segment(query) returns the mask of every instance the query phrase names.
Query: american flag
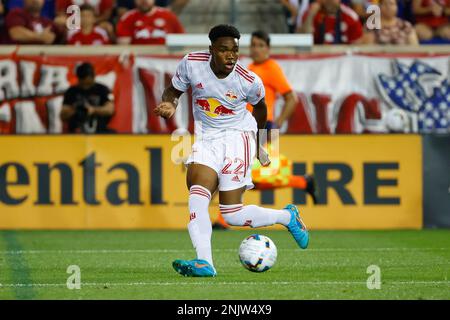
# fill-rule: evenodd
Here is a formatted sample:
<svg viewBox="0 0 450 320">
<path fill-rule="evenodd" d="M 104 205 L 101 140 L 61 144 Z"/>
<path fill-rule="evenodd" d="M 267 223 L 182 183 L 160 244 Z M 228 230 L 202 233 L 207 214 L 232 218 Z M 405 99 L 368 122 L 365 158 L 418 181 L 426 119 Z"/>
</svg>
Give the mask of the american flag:
<svg viewBox="0 0 450 320">
<path fill-rule="evenodd" d="M 415 60 L 410 67 L 395 60 L 394 65 L 395 72 L 393 76 L 382 74 L 378 76 L 381 92 L 384 97 L 390 104 L 409 112 L 417 114 L 419 132 L 450 132 L 450 86 L 449 79 L 442 79 L 442 74 L 437 70 L 419 60 Z M 431 89 L 427 92 L 424 87 L 427 82 L 432 83 Z"/>
</svg>

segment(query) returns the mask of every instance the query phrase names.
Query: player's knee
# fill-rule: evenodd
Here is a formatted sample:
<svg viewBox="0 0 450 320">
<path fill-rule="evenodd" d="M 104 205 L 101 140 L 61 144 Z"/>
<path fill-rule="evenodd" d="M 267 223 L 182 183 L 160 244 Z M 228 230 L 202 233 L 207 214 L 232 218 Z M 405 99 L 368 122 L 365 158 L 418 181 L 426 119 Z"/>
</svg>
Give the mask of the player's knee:
<svg viewBox="0 0 450 320">
<path fill-rule="evenodd" d="M 189 189 L 195 185 L 200 185 L 206 188 L 213 194 L 216 189 L 218 184 L 217 175 L 212 169 L 205 166 L 195 164 L 191 164 L 188 168 L 187 174 L 187 178 L 186 182 Z"/>
</svg>

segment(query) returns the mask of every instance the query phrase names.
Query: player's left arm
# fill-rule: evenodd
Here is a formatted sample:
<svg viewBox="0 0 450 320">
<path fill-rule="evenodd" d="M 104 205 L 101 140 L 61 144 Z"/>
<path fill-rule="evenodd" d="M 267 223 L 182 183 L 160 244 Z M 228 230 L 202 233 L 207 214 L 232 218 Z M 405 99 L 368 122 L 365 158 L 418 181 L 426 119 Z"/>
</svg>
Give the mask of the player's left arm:
<svg viewBox="0 0 450 320">
<path fill-rule="evenodd" d="M 267 152 L 261 144 L 259 140 L 259 135 L 260 137 L 259 131 L 264 130 L 266 125 L 267 119 L 267 106 L 264 97 L 255 104 L 252 104 L 253 108 L 253 112 L 252 114 L 255 119 L 257 123 L 258 128 L 257 141 L 257 150 L 256 155 L 262 166 L 266 166 L 270 165 L 270 160 Z"/>
<path fill-rule="evenodd" d="M 254 105 L 251 106 L 253 106 L 253 110 L 252 114 L 255 119 L 257 123 L 258 129 L 265 129 L 266 124 L 267 120 L 267 106 L 263 97 L 261 100 Z"/>
<path fill-rule="evenodd" d="M 247 99 L 248 103 L 253 106 L 253 110 L 252 114 L 255 119 L 257 123 L 258 133 L 256 138 L 257 142 L 257 149 L 256 155 L 262 166 L 266 166 L 270 165 L 270 161 L 268 157 L 268 153 L 264 149 L 259 141 L 260 131 L 265 130 L 267 119 L 267 106 L 264 98 L 265 96 L 265 90 L 262 81 L 259 77 L 255 75 L 255 80 L 250 87 L 248 92 Z"/>
</svg>

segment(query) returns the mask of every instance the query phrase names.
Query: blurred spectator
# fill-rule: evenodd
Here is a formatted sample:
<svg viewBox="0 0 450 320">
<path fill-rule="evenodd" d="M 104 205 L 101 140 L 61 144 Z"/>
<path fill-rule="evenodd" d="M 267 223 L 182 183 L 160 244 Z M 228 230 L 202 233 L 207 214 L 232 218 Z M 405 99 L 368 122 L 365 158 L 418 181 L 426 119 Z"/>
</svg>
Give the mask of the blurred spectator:
<svg viewBox="0 0 450 320">
<path fill-rule="evenodd" d="M 6 31 L 5 28 L 4 20 L 5 8 L 3 4 L 3 1 L 0 0 L 0 44 L 2 44 L 6 41 L 5 36 Z"/>
<path fill-rule="evenodd" d="M 114 112 L 114 99 L 113 95 L 107 87 L 101 84 L 95 82 L 95 72 L 92 64 L 85 62 L 78 66 L 76 70 L 76 74 L 78 79 L 78 84 L 69 88 L 64 94 L 63 105 L 60 116 L 63 121 L 68 122 L 68 126 L 69 132 L 88 133 L 113 133 L 112 129 L 108 128 L 108 124 Z"/>
<path fill-rule="evenodd" d="M 97 45 L 110 44 L 110 41 L 107 32 L 103 29 L 95 25 L 96 19 L 95 15 L 95 11 L 93 7 L 87 4 L 80 6 L 80 30 L 71 30 L 68 32 L 67 41 L 68 44 L 77 45 Z"/>
<path fill-rule="evenodd" d="M 367 8 L 372 5 L 379 5 L 380 1 L 378 0 L 346 0 L 341 2 L 347 4 L 345 1 L 347 1 L 349 6 L 357 13 L 363 23 L 364 24 L 367 19 L 372 13 L 368 14 L 367 12 Z M 396 0 L 398 9 L 397 16 L 402 19 L 408 21 L 414 25 L 414 17 L 412 11 L 412 0 Z"/>
<path fill-rule="evenodd" d="M 6 27 L 8 31 L 8 42 L 18 44 L 53 44 L 56 38 L 56 31 L 52 21 L 49 19 L 41 16 L 40 13 L 44 3 L 44 0 L 24 0 L 24 8 L 16 8 L 11 10 L 6 17 Z"/>
<path fill-rule="evenodd" d="M 121 17 L 117 25 L 117 35 L 119 44 L 165 44 L 165 38 L 167 33 L 184 33 L 184 29 L 177 17 L 174 13 L 167 9 L 159 7 L 154 5 L 155 1 L 153 0 L 135 0 L 136 9 L 131 10 Z"/>
<path fill-rule="evenodd" d="M 114 0 L 55 0 L 56 10 L 56 14 L 66 14 L 67 8 L 71 5 L 78 5 L 80 6 L 84 4 L 88 4 L 92 6 L 95 10 L 97 24 L 98 23 L 109 20 L 114 6 Z"/>
<path fill-rule="evenodd" d="M 119 20 L 127 11 L 134 9 L 135 9 L 135 0 L 117 0 L 116 5 L 116 15 Z"/>
<path fill-rule="evenodd" d="M 190 0 L 171 0 L 170 3 L 169 8 L 177 15 L 181 14 L 181 13 L 186 5 L 188 4 Z"/>
<path fill-rule="evenodd" d="M 397 16 L 402 19 L 405 20 L 409 21 L 410 23 L 415 24 L 415 20 L 413 12 L 412 5 L 413 0 L 397 0 L 397 4 L 399 9 L 398 12 Z"/>
<path fill-rule="evenodd" d="M 41 16 L 49 19 L 53 20 L 55 16 L 55 0 L 44 0 L 44 5 L 41 11 Z M 6 0 L 7 6 L 6 5 L 7 10 L 11 10 L 15 8 L 23 8 L 24 4 L 24 0 Z"/>
<path fill-rule="evenodd" d="M 450 24 L 449 20 L 450 14 L 450 0 L 413 0 L 413 10 L 416 20 L 416 27 L 417 34 L 420 40 L 429 40 L 435 37 L 439 37 L 446 40 L 450 40 Z"/>
<path fill-rule="evenodd" d="M 282 5 L 283 5 L 286 16 L 286 22 L 290 33 L 295 33 L 297 29 L 299 29 L 302 23 L 302 17 L 308 8 L 310 3 L 314 2 L 314 0 L 279 0 Z"/>
<path fill-rule="evenodd" d="M 155 5 L 158 7 L 164 7 L 168 8 L 177 15 L 179 15 L 183 9 L 187 4 L 190 0 L 155 0 Z M 117 0 L 116 10 L 117 12 L 117 17 L 120 19 L 122 15 L 128 11 L 136 8 L 135 1 L 136 0 Z"/>
<path fill-rule="evenodd" d="M 363 28 L 358 16 L 352 9 L 345 5 L 339 0 L 317 0 L 308 7 L 302 18 L 302 25 L 298 28 L 298 32 L 305 33 L 313 33 L 315 44 L 354 44 L 361 43 L 363 34 Z"/>
<path fill-rule="evenodd" d="M 55 24 L 60 28 L 64 28 L 66 23 L 67 12 L 67 8 L 72 5 L 78 5 L 89 4 L 94 8 L 96 17 L 96 25 L 106 30 L 110 38 L 114 38 L 114 28 L 111 22 L 109 21 L 111 18 L 114 6 L 114 0 L 55 0 L 56 9 L 56 13 Z"/>
<path fill-rule="evenodd" d="M 263 82 L 265 90 L 265 99 L 267 106 L 267 122 L 266 127 L 267 129 L 280 128 L 287 119 L 289 119 L 294 111 L 297 101 L 297 97 L 289 83 L 281 68 L 275 60 L 270 58 L 270 37 L 265 31 L 256 31 L 252 33 L 251 39 L 250 54 L 253 61 L 248 67 L 248 69 L 257 74 Z M 279 116 L 275 120 L 275 105 L 277 94 L 282 94 L 285 103 Z"/>
<path fill-rule="evenodd" d="M 414 28 L 411 23 L 408 22 L 397 17 L 398 8 L 396 0 L 380 0 L 379 5 L 380 5 L 381 21 L 381 29 L 369 30 L 364 37 L 364 43 L 373 44 L 389 44 L 412 45 L 418 45 L 418 39 Z"/>
<path fill-rule="evenodd" d="M 367 13 L 367 8 L 371 5 L 378 5 L 380 1 L 376 0 L 351 0 L 349 4 L 349 8 L 350 7 L 357 13 L 360 18 L 360 22 L 364 23 L 370 14 Z"/>
<path fill-rule="evenodd" d="M 295 32 L 297 23 L 296 24 L 298 13 L 299 5 L 299 1 L 302 1 L 300 0 L 279 0 L 280 4 L 283 6 L 283 10 L 285 14 L 286 20 L 286 24 L 288 28 L 289 33 L 293 33 Z"/>
</svg>

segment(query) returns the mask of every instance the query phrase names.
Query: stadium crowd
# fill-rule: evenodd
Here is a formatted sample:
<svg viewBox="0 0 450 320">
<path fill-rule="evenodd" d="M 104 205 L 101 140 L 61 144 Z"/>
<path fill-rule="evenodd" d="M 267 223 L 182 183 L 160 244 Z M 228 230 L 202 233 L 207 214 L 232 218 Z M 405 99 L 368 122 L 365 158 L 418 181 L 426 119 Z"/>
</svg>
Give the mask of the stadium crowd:
<svg viewBox="0 0 450 320">
<path fill-rule="evenodd" d="M 190 0 L 0 0 L 0 44 L 61 44 L 84 45 L 121 44 L 164 44 L 166 33 L 184 33 L 185 29 L 178 16 Z M 281 4 L 286 15 L 286 22 L 290 32 L 313 33 L 315 44 L 408 44 L 412 45 L 434 43 L 450 43 L 450 0 L 274 0 Z M 71 4 L 79 5 L 81 13 L 80 29 L 67 29 L 67 20 L 71 16 L 66 11 Z M 381 28 L 373 28 L 372 13 L 367 13 L 367 8 L 372 5 L 378 5 L 381 19 Z"/>
</svg>

